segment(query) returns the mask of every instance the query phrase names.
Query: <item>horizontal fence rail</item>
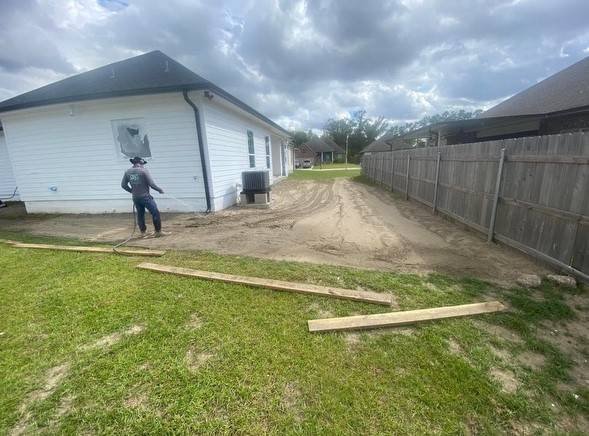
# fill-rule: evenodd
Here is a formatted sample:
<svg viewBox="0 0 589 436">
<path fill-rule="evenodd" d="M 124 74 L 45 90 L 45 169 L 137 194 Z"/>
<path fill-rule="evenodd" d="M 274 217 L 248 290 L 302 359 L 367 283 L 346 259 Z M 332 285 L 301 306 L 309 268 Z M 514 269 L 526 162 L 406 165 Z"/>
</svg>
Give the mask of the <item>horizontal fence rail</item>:
<svg viewBox="0 0 589 436">
<path fill-rule="evenodd" d="M 489 241 L 499 241 L 552 264 L 589 283 L 589 134 L 579 132 L 556 135 L 520 138 L 438 147 L 432 147 L 364 154 L 362 161 L 362 174 L 375 183 L 432 208 L 433 213 L 442 213 L 487 235 Z"/>
</svg>

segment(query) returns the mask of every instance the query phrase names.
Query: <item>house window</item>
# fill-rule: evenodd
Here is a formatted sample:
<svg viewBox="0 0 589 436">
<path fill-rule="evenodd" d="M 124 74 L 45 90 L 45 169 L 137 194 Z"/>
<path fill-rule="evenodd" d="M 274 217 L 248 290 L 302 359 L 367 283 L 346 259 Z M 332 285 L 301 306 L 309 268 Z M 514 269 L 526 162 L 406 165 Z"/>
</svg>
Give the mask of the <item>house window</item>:
<svg viewBox="0 0 589 436">
<path fill-rule="evenodd" d="M 266 136 L 265 139 L 265 143 L 266 161 L 266 165 L 269 170 L 271 167 L 270 147 L 270 140 L 269 136 Z"/>
<path fill-rule="evenodd" d="M 118 151 L 124 158 L 131 158 L 136 156 L 144 158 L 151 158 L 150 144 L 144 119 L 138 118 L 135 119 L 128 119 L 112 120 L 111 125 L 113 136 Z"/>
<path fill-rule="evenodd" d="M 255 168 L 256 164 L 255 163 L 255 151 L 254 136 L 252 131 L 248 130 L 247 133 L 248 140 L 248 144 L 249 162 L 250 168 Z"/>
</svg>

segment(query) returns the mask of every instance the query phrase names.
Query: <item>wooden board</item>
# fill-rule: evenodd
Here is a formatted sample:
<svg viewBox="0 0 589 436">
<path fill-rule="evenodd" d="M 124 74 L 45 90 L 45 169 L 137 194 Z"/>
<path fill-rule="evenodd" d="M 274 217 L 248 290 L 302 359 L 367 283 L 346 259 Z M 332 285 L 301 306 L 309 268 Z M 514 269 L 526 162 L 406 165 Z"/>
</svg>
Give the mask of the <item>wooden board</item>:
<svg viewBox="0 0 589 436">
<path fill-rule="evenodd" d="M 159 272 L 210 280 L 221 281 L 227 283 L 240 284 L 282 291 L 294 292 L 339 298 L 385 305 L 390 306 L 392 303 L 392 296 L 388 294 L 365 291 L 360 291 L 330 287 L 319 286 L 310 284 L 297 283 L 254 277 L 248 277 L 212 272 L 195 270 L 191 269 L 148 263 L 141 263 L 137 267 L 142 269 Z"/>
<path fill-rule="evenodd" d="M 49 250 L 71 251 L 80 252 L 105 253 L 115 253 L 114 248 L 103 247 L 81 246 L 73 246 L 55 245 L 43 244 L 21 243 L 13 243 L 12 246 L 16 248 L 44 249 Z M 115 251 L 118 253 L 128 255 L 143 256 L 158 257 L 164 255 L 166 251 L 119 248 Z"/>
<path fill-rule="evenodd" d="M 416 310 L 386 313 L 380 314 L 351 316 L 349 317 L 308 320 L 309 332 L 336 331 L 366 329 L 370 329 L 384 327 L 391 327 L 432 320 L 472 315 L 495 312 L 504 310 L 505 306 L 500 302 L 496 301 L 489 302 Z"/>
</svg>

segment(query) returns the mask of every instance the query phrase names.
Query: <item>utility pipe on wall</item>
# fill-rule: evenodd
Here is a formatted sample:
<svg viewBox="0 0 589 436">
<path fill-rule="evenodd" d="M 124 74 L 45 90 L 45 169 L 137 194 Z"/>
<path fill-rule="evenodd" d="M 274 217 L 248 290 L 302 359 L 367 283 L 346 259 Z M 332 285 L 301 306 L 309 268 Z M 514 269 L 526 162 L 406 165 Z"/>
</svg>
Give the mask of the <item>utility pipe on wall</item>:
<svg viewBox="0 0 589 436">
<path fill-rule="evenodd" d="M 184 99 L 189 106 L 193 109 L 196 127 L 199 152 L 201 164 L 206 201 L 207 208 L 206 213 L 211 213 L 211 202 L 209 184 L 207 167 L 203 139 L 200 117 L 200 113 L 198 107 L 194 103 L 188 96 L 188 90 L 183 90 L 183 95 Z"/>
</svg>

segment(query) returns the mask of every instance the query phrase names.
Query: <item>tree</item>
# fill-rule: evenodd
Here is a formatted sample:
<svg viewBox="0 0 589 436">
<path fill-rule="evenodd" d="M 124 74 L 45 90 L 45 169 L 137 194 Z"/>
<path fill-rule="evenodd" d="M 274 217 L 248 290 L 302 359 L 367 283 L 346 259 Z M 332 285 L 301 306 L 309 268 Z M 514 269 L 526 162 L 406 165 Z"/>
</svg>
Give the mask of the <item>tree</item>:
<svg viewBox="0 0 589 436">
<path fill-rule="evenodd" d="M 306 132 L 302 130 L 296 130 L 291 133 L 290 145 L 295 148 L 299 147 L 303 144 L 308 141 L 309 137 L 309 133 Z"/>
<path fill-rule="evenodd" d="M 375 119 L 367 118 L 365 110 L 360 110 L 351 114 L 351 117 L 339 119 L 329 119 L 326 123 L 324 129 L 324 133 L 332 139 L 341 147 L 345 149 L 346 145 L 346 139 L 348 139 L 348 156 L 353 162 L 360 151 L 384 133 L 388 127 L 388 122 L 382 117 Z"/>
<path fill-rule="evenodd" d="M 353 126 L 351 122 L 350 118 L 345 118 L 341 119 L 329 119 L 326 123 L 324 129 L 324 133 L 328 136 L 341 147 L 345 148 L 346 137 L 352 134 L 353 130 Z"/>
<path fill-rule="evenodd" d="M 410 123 L 392 125 L 386 133 L 396 136 L 424 127 L 441 122 L 471 119 L 476 117 L 483 111 L 479 109 L 472 111 L 466 111 L 461 109 L 461 110 L 446 111 L 440 114 L 431 115 L 427 115 L 418 121 Z"/>
</svg>

